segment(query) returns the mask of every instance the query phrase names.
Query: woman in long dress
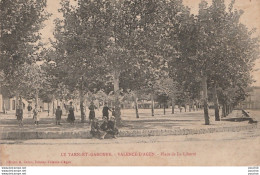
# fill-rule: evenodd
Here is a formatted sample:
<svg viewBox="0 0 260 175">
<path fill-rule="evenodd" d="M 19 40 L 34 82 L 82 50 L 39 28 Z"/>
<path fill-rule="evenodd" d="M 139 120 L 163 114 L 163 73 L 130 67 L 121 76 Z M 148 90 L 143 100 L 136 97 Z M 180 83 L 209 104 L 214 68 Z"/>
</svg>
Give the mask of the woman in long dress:
<svg viewBox="0 0 260 175">
<path fill-rule="evenodd" d="M 95 111 L 96 107 L 92 101 L 89 107 L 90 112 L 89 113 L 89 122 L 90 124 L 93 119 L 94 121 L 95 116 Z"/>
<path fill-rule="evenodd" d="M 74 124 L 75 118 L 74 112 L 74 108 L 72 104 L 72 102 L 70 102 L 70 105 L 68 109 L 69 113 L 68 116 L 68 122 L 72 124 Z"/>
</svg>

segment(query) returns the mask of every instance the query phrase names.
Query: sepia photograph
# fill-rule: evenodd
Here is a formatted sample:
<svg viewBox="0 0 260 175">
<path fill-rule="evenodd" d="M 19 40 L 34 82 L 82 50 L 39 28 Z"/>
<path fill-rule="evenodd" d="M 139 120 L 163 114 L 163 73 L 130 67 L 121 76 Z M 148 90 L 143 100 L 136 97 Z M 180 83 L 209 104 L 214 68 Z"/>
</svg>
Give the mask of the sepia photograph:
<svg viewBox="0 0 260 175">
<path fill-rule="evenodd" d="M 0 0 L 0 167 L 7 173 L 11 167 L 20 167 L 19 172 L 26 171 L 21 167 L 34 166 L 66 166 L 70 167 L 79 166 L 237 166 L 256 167 L 260 165 L 260 0 Z"/>
</svg>

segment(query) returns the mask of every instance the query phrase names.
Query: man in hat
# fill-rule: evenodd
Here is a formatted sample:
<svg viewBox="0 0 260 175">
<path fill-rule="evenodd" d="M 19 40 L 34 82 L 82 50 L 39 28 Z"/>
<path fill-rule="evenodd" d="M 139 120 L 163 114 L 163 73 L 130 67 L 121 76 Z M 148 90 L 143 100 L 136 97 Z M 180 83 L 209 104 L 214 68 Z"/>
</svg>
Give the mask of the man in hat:
<svg viewBox="0 0 260 175">
<path fill-rule="evenodd" d="M 57 106 L 56 113 L 55 112 L 56 118 L 56 125 L 60 125 L 61 118 L 62 114 L 62 110 L 61 110 L 60 106 Z"/>
<path fill-rule="evenodd" d="M 16 115 L 19 125 L 19 126 L 23 126 L 23 110 L 22 105 L 17 105 L 16 110 Z"/>
<path fill-rule="evenodd" d="M 109 111 L 111 111 L 109 107 L 108 108 L 107 103 L 105 103 L 105 104 L 102 111 L 103 115 L 103 117 L 106 117 L 108 121 L 109 117 Z"/>
</svg>

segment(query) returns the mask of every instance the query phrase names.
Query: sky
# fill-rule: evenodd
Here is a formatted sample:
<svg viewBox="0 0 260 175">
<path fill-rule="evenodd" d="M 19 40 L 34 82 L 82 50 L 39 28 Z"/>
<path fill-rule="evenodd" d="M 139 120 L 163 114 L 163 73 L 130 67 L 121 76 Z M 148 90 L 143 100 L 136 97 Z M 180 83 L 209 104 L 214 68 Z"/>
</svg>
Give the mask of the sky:
<svg viewBox="0 0 260 175">
<path fill-rule="evenodd" d="M 241 23 L 245 24 L 250 29 L 256 28 L 256 35 L 260 37 L 260 0 L 236 0 L 234 6 L 234 8 L 240 10 L 240 9 L 244 11 L 244 13 L 241 18 Z M 42 32 L 42 37 L 44 42 L 48 42 L 48 38 L 53 38 L 53 35 L 52 35 L 54 28 L 53 20 L 62 16 L 59 12 L 58 14 L 58 9 L 61 8 L 59 4 L 61 0 L 47 0 L 47 9 L 49 13 L 53 13 L 49 20 L 45 22 L 46 26 L 45 27 L 41 32 Z M 201 0 L 183 0 L 184 5 L 189 7 L 191 11 L 191 13 L 196 14 L 198 13 L 198 4 L 199 4 Z M 253 85 L 256 86 L 260 86 L 260 59 L 257 59 L 255 69 L 256 71 L 252 73 L 253 76 L 256 81 Z M 225 0 L 227 8 L 231 0 Z M 76 0 L 71 0 L 72 4 L 76 2 Z M 205 0 L 210 4 L 211 4 L 211 0 Z"/>
</svg>

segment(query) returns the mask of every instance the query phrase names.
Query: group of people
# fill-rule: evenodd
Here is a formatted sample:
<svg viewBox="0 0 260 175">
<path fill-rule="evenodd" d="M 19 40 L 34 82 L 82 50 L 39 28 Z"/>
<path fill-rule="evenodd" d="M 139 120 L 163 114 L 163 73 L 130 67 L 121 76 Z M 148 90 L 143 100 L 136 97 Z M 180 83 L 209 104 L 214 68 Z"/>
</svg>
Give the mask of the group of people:
<svg viewBox="0 0 260 175">
<path fill-rule="evenodd" d="M 92 136 L 97 138 L 104 139 L 107 135 L 108 137 L 110 136 L 113 138 L 117 138 L 118 133 L 119 133 L 117 128 L 116 125 L 115 114 L 115 110 L 113 107 L 112 110 L 108 107 L 106 103 L 105 104 L 102 111 L 102 116 L 103 114 L 102 120 L 102 124 L 100 125 L 98 120 L 95 116 L 95 111 L 96 107 L 92 101 L 89 107 L 90 112 L 89 113 L 89 121 L 91 125 L 91 130 L 90 132 Z M 113 112 L 112 113 L 112 117 L 109 118 L 109 111 Z"/>
<path fill-rule="evenodd" d="M 107 103 L 105 103 L 105 104 L 102 111 L 102 123 L 101 125 L 95 115 L 95 109 L 98 109 L 97 108 L 92 101 L 89 107 L 89 122 L 91 125 L 91 131 L 90 131 L 93 137 L 97 137 L 103 139 L 108 135 L 109 136 L 113 136 L 111 137 L 116 138 L 118 134 L 118 130 L 116 126 L 115 114 L 115 110 L 114 108 L 110 109 L 107 105 Z M 36 104 L 34 110 L 31 105 L 30 103 L 27 108 L 28 112 L 28 117 L 32 118 L 31 117 L 32 112 L 33 114 L 34 125 L 39 125 L 40 115 L 39 116 L 40 111 Z M 75 120 L 74 109 L 73 103 L 71 101 L 68 107 L 68 116 L 67 120 L 70 124 L 74 124 Z M 23 126 L 23 109 L 22 105 L 17 105 L 16 112 L 16 116 L 19 123 L 19 126 Z M 56 125 L 61 125 L 62 110 L 60 106 L 57 106 L 57 108 L 55 114 L 56 121 Z M 109 110 L 112 114 L 111 118 L 110 116 L 109 118 Z"/>
<path fill-rule="evenodd" d="M 99 122 L 97 118 L 94 118 L 91 122 L 91 129 L 90 134 L 91 132 L 92 137 L 103 139 L 107 136 L 109 137 L 116 138 L 119 133 L 119 132 L 116 126 L 115 117 L 111 117 L 109 120 L 106 116 L 103 116 L 102 120 L 103 120 L 101 125 L 100 126 Z"/>
<path fill-rule="evenodd" d="M 37 106 L 36 104 L 34 110 L 31 105 L 30 103 L 27 108 L 28 112 L 28 117 L 31 117 L 31 113 L 33 113 L 33 118 L 35 125 L 39 125 L 40 115 L 39 116 L 40 109 L 39 111 Z M 19 125 L 19 126 L 23 126 L 23 106 L 21 105 L 17 105 L 16 108 L 16 115 Z"/>
</svg>

